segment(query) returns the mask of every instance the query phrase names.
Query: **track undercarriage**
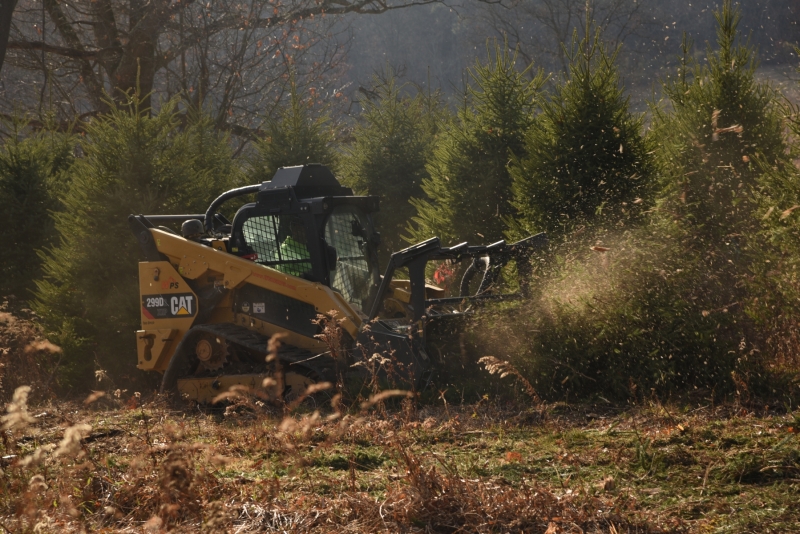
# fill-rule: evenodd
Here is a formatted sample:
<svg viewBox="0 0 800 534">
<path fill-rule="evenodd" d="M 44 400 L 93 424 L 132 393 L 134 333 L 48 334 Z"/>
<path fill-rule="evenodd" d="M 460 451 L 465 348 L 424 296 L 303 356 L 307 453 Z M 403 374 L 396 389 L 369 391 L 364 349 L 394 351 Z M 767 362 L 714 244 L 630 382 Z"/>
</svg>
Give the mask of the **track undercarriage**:
<svg viewBox="0 0 800 534">
<path fill-rule="evenodd" d="M 236 384 L 243 385 L 265 397 L 289 399 L 299 396 L 312 384 L 322 382 L 334 382 L 336 377 L 337 362 L 327 354 L 321 354 L 277 342 L 271 342 L 269 337 L 230 323 L 194 326 L 182 340 L 163 377 L 162 392 L 176 390 L 183 396 L 202 402 L 210 402 L 213 398 Z"/>
</svg>

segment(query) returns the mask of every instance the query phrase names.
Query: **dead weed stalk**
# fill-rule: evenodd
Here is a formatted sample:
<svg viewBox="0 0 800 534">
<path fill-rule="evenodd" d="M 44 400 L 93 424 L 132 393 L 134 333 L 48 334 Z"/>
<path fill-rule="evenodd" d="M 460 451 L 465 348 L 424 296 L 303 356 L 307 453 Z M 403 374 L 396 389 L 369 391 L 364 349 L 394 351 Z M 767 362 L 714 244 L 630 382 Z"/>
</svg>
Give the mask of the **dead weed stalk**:
<svg viewBox="0 0 800 534">
<path fill-rule="evenodd" d="M 522 385 L 525 392 L 536 404 L 540 404 L 541 400 L 532 384 L 509 362 L 501 360 L 493 356 L 484 356 L 477 361 L 483 365 L 487 372 L 492 375 L 499 374 L 501 379 L 512 375 Z"/>
</svg>

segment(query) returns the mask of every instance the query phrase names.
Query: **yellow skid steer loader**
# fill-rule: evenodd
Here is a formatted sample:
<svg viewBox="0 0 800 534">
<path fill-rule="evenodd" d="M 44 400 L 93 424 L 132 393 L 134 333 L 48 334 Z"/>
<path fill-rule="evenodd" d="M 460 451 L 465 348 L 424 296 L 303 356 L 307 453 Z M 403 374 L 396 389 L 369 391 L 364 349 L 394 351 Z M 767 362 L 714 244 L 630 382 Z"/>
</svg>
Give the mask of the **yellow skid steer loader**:
<svg viewBox="0 0 800 534">
<path fill-rule="evenodd" d="M 139 280 L 141 304 L 141 330 L 137 331 L 138 368 L 163 373 L 161 392 L 175 392 L 204 403 L 234 385 L 241 384 L 271 396 L 296 395 L 314 382 L 334 380 L 338 373 L 347 373 L 355 362 L 379 353 L 392 360 L 395 377 L 419 386 L 432 366 L 426 350 L 426 326 L 432 321 L 466 315 L 470 305 L 482 301 L 516 298 L 520 294 L 497 294 L 493 291 L 503 266 L 515 259 L 521 288 L 525 288 L 531 253 L 547 242 L 543 233 L 512 244 L 501 241 L 488 246 L 457 245 L 445 249 L 435 237 L 393 254 L 382 277 L 378 263 L 379 233 L 375 231 L 371 215 L 379 209 L 378 196 L 354 196 L 352 190 L 341 185 L 326 167 L 319 165 L 280 168 L 271 181 L 227 191 L 212 202 L 205 214 L 173 215 L 129 215 L 129 224 L 140 246 Z M 427 263 L 446 260 L 452 265 L 469 260 L 456 294 L 448 297 L 444 289 L 425 281 Z M 324 322 L 319 317 L 339 323 L 344 350 L 334 351 L 319 337 Z M 243 196 L 255 196 L 255 201 L 241 206 L 231 221 L 217 212 L 224 201 Z M 269 358 L 269 339 L 276 334 L 283 334 L 277 357 Z M 276 378 L 277 385 L 263 388 L 267 377 Z M 406 279 L 395 278 L 400 270 L 408 274 Z M 180 233 L 170 227 L 180 224 Z"/>
</svg>

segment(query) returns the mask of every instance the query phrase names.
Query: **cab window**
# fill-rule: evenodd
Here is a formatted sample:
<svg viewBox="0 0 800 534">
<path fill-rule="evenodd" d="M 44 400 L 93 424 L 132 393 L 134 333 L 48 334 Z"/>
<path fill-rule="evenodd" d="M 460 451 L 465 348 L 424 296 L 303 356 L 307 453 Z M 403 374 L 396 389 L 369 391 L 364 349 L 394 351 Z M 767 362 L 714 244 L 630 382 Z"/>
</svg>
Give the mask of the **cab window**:
<svg viewBox="0 0 800 534">
<path fill-rule="evenodd" d="M 368 218 L 357 208 L 353 206 L 342 205 L 333 209 L 325 224 L 325 241 L 336 249 L 338 259 L 331 273 L 331 287 L 363 311 L 367 309 L 370 292 L 379 279 L 378 268 L 371 259 L 369 249 L 373 228 Z"/>
<path fill-rule="evenodd" d="M 301 276 L 312 271 L 305 228 L 299 217 L 291 215 L 268 215 L 251 217 L 243 222 L 242 231 L 246 243 L 256 256 L 252 259 L 256 262 L 294 276 Z"/>
</svg>

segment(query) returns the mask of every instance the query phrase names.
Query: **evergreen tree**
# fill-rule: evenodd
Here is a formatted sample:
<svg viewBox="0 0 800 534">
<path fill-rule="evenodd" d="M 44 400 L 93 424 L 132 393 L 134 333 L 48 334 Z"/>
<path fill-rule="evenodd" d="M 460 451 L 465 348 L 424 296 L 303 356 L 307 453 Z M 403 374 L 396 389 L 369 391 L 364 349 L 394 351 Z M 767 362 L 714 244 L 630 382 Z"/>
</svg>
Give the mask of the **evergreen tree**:
<svg viewBox="0 0 800 534">
<path fill-rule="evenodd" d="M 621 397 L 703 390 L 709 395 L 725 395 L 746 380 L 752 393 L 767 384 L 764 360 L 768 355 L 770 330 L 762 328 L 756 315 L 769 292 L 756 286 L 759 279 L 774 281 L 787 265 L 761 253 L 759 223 L 769 211 L 763 197 L 766 191 L 780 191 L 786 188 L 774 187 L 765 169 L 789 169 L 790 162 L 781 133 L 780 111 L 773 90 L 753 80 L 755 62 L 751 48 L 737 44 L 738 11 L 726 0 L 718 13 L 718 48 L 708 51 L 705 66 L 690 58 L 688 43 L 684 43 L 684 62 L 677 78 L 668 81 L 664 90 L 672 102 L 655 112 L 651 135 L 656 158 L 654 165 L 662 190 L 657 192 L 651 224 L 604 237 L 609 252 L 598 255 L 576 236 L 556 244 L 557 260 L 543 267 L 546 286 L 529 302 L 523 303 L 510 314 L 527 337 L 526 346 L 513 351 L 527 356 L 535 377 L 554 393 L 566 389 Z M 792 215 L 783 216 L 796 199 L 784 197 L 766 220 L 791 220 Z"/>
<path fill-rule="evenodd" d="M 782 132 L 783 124 L 778 94 L 768 85 L 755 81 L 756 58 L 751 46 L 739 41 L 740 10 L 727 0 L 715 14 L 717 25 L 717 48 L 706 50 L 707 63 L 696 62 L 690 54 L 691 45 L 685 38 L 682 44 L 683 55 L 677 77 L 664 83 L 671 110 L 655 109 L 652 133 L 661 189 L 656 202 L 651 240 L 665 243 L 647 266 L 641 267 L 651 281 L 637 283 L 650 297 L 642 299 L 635 316 L 649 319 L 641 328 L 654 340 L 662 339 L 661 355 L 682 368 L 683 377 L 690 372 L 703 377 L 720 390 L 731 386 L 731 372 L 752 372 L 753 386 L 760 371 L 751 358 L 755 348 L 766 356 L 768 332 L 757 325 L 761 320 L 754 304 L 767 295 L 758 293 L 765 251 L 758 230 L 764 214 L 760 207 L 764 193 L 771 188 L 765 169 L 784 168 L 792 164 Z"/>
<path fill-rule="evenodd" d="M 376 214 L 376 224 L 382 235 L 381 262 L 384 266 L 391 252 L 406 248 L 400 235 L 416 211 L 409 201 L 413 197 L 422 197 L 422 182 L 429 177 L 425 165 L 432 152 L 433 145 L 445 113 L 438 94 L 426 95 L 421 92 L 412 97 L 402 94 L 407 88 L 397 82 L 391 70 L 385 78 L 375 77 L 374 90 L 375 96 L 362 101 L 362 112 L 353 133 L 354 143 L 345 150 L 341 166 L 341 175 L 344 182 L 360 194 L 381 196 L 381 211 Z"/>
<path fill-rule="evenodd" d="M 673 110 L 670 114 L 656 109 L 653 131 L 659 142 L 656 152 L 663 188 L 657 207 L 659 231 L 674 237 L 683 261 L 684 276 L 694 276 L 692 301 L 705 310 L 728 309 L 729 303 L 738 303 L 730 315 L 738 325 L 740 336 L 755 344 L 760 344 L 759 329 L 743 330 L 759 315 L 746 307 L 755 295 L 749 293 L 766 280 L 768 253 L 763 236 L 757 235 L 766 208 L 760 208 L 766 198 L 782 189 L 770 183 L 770 175 L 792 165 L 784 138 L 782 115 L 778 96 L 771 86 L 755 81 L 756 61 L 751 47 L 738 42 L 737 28 L 742 14 L 726 0 L 716 16 L 718 50 L 707 50 L 707 66 L 695 61 L 690 54 L 691 44 L 684 38 L 683 59 L 677 77 L 664 86 Z"/>
<path fill-rule="evenodd" d="M 219 193 L 230 186 L 236 174 L 226 138 L 214 133 L 210 119 L 198 119 L 180 131 L 175 102 L 166 103 L 153 117 L 139 109 L 138 97 L 133 96 L 127 106 L 112 109 L 108 115 L 99 117 L 88 125 L 83 145 L 84 157 L 77 160 L 72 169 L 72 181 L 62 200 L 63 209 L 54 215 L 59 243 L 41 254 L 45 276 L 38 284 L 34 306 L 51 338 L 64 348 L 66 372 L 63 381 L 73 384 L 86 384 L 95 365 L 118 373 L 133 369 L 136 361 L 134 331 L 139 328 L 138 265 L 140 253 L 136 239 L 131 235 L 127 220 L 129 213 L 201 213 Z"/>
<path fill-rule="evenodd" d="M 632 115 L 628 108 L 628 98 L 624 96 L 615 62 L 619 49 L 609 53 L 601 40 L 599 30 L 593 35 L 587 20 L 586 34 L 580 43 L 574 33 L 571 50 L 567 51 L 569 66 L 567 79 L 557 85 L 553 94 L 542 106 L 542 112 L 535 127 L 530 130 L 525 141 L 525 155 L 512 163 L 514 205 L 518 211 L 522 233 L 545 231 L 555 236 L 578 226 L 599 221 L 607 225 L 628 217 L 641 210 L 652 168 L 647 144 L 642 136 L 643 115 Z"/>
<path fill-rule="evenodd" d="M 418 213 L 409 226 L 410 242 L 438 235 L 445 243 L 464 240 L 476 243 L 492 242 L 502 238 L 505 230 L 504 218 L 511 216 L 516 212 L 511 202 L 511 180 L 508 169 L 509 158 L 525 156 L 524 136 L 533 123 L 538 95 L 545 78 L 541 71 L 531 77 L 531 65 L 523 70 L 516 69 L 517 55 L 510 55 L 507 48 L 496 45 L 486 65 L 478 63 L 469 71 L 474 83 L 468 89 L 464 107 L 459 110 L 457 118 L 441 135 L 427 167 L 430 177 L 423 181 L 422 187 L 426 197 L 411 200 Z"/>
<path fill-rule="evenodd" d="M 728 248 L 739 250 L 745 245 L 740 238 L 753 229 L 753 214 L 762 180 L 763 168 L 784 165 L 788 162 L 778 95 L 771 86 L 756 81 L 754 76 L 757 65 L 753 51 L 748 45 L 739 43 L 737 28 L 741 18 L 740 8 L 732 8 L 730 0 L 725 0 L 721 10 L 716 13 L 718 50 L 707 50 L 707 66 L 690 56 L 691 43 L 684 37 L 683 56 L 677 77 L 665 84 L 664 89 L 673 110 L 670 114 L 655 108 L 653 132 L 658 142 L 656 152 L 663 187 L 659 209 L 663 213 L 668 213 L 679 229 L 703 250 L 710 246 L 721 251 L 726 249 L 732 238 L 739 244 Z"/>
<path fill-rule="evenodd" d="M 321 163 L 335 171 L 337 163 L 336 153 L 333 148 L 334 136 L 329 117 L 325 114 L 317 115 L 312 113 L 313 99 L 306 96 L 296 85 L 293 78 L 290 85 L 289 101 L 286 106 L 279 109 L 276 115 L 268 117 L 263 128 L 264 136 L 255 143 L 255 153 L 251 161 L 252 170 L 249 174 L 249 181 L 254 183 L 271 180 L 278 168 L 286 166 L 293 166 L 311 163 Z"/>
<path fill-rule="evenodd" d="M 795 368 L 800 364 L 796 333 L 800 324 L 800 209 L 800 169 L 794 164 L 800 157 L 800 107 L 785 101 L 783 110 L 788 129 L 788 151 L 784 159 L 762 162 L 759 168 L 765 173 L 759 179 L 760 186 L 756 191 L 757 208 L 755 214 L 760 228 L 748 242 L 749 254 L 755 260 L 749 263 L 748 291 L 756 297 L 750 300 L 747 309 L 750 316 L 757 320 L 759 328 L 765 332 L 768 349 L 776 356 L 776 360 Z"/>
<path fill-rule="evenodd" d="M 19 298 L 27 298 L 41 272 L 41 262 L 36 251 L 54 243 L 55 233 L 50 212 L 59 208 L 59 195 L 67 187 L 68 171 L 74 160 L 73 155 L 74 138 L 70 135 L 46 130 L 30 131 L 22 120 L 8 124 L 9 134 L 0 150 L 0 226 L 3 230 L 0 239 L 0 295 L 14 294 Z"/>
</svg>

